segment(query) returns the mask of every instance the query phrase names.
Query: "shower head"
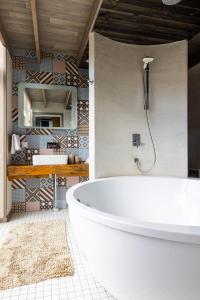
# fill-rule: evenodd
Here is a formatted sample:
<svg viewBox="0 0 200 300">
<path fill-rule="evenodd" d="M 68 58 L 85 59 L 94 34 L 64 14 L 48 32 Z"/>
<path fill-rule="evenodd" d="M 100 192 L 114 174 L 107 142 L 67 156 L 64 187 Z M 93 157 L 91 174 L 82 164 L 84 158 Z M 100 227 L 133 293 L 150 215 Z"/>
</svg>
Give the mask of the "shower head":
<svg viewBox="0 0 200 300">
<path fill-rule="evenodd" d="M 154 58 L 152 57 L 144 57 L 143 59 L 144 67 L 143 65 L 144 71 L 146 69 L 149 64 L 150 63 L 154 61 Z"/>
</svg>

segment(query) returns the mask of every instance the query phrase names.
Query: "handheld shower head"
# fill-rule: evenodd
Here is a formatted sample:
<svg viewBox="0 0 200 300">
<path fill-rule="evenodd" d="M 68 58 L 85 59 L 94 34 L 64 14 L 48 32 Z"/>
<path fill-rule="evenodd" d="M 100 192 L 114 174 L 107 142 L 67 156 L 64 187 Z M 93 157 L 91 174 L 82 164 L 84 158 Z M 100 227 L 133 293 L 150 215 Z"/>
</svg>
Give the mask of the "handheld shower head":
<svg viewBox="0 0 200 300">
<path fill-rule="evenodd" d="M 152 57 L 144 57 L 143 59 L 144 67 L 143 65 L 144 71 L 146 69 L 149 64 L 150 63 L 154 61 L 154 58 Z"/>
</svg>

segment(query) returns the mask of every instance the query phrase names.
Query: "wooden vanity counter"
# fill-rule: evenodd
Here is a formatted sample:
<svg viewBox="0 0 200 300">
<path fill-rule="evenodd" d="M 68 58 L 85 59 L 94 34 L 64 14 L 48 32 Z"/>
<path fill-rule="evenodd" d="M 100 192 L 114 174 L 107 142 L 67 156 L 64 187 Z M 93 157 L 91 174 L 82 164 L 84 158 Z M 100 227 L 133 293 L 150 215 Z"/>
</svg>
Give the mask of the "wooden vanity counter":
<svg viewBox="0 0 200 300">
<path fill-rule="evenodd" d="M 24 179 L 33 178 L 48 177 L 49 175 L 53 175 L 55 174 L 59 176 L 85 176 L 85 177 L 89 176 L 89 164 L 83 163 L 79 163 L 81 164 L 77 164 L 49 165 L 34 165 L 36 166 L 30 165 L 11 165 L 7 167 L 7 172 L 8 180 L 17 179 Z"/>
</svg>

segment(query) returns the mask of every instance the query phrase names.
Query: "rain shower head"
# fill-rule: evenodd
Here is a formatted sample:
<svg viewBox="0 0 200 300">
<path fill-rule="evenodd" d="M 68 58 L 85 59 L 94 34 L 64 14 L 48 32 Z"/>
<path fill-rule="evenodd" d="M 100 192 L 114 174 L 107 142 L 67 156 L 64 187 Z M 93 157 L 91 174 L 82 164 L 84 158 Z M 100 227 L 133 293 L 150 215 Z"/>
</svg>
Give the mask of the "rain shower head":
<svg viewBox="0 0 200 300">
<path fill-rule="evenodd" d="M 144 71 L 146 69 L 149 64 L 150 63 L 154 61 L 154 58 L 152 57 L 144 57 L 143 59 L 144 67 L 143 65 Z"/>
</svg>

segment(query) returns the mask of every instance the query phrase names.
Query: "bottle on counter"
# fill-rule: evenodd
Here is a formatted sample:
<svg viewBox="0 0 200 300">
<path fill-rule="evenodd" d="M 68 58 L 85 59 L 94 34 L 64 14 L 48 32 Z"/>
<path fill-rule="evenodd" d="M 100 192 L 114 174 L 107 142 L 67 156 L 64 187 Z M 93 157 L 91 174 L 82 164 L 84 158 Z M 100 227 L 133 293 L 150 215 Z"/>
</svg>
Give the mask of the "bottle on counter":
<svg viewBox="0 0 200 300">
<path fill-rule="evenodd" d="M 70 164 L 74 164 L 75 160 L 75 156 L 72 154 L 71 153 L 68 157 L 68 163 Z"/>
</svg>

